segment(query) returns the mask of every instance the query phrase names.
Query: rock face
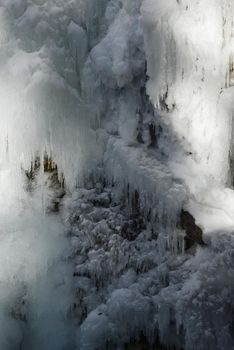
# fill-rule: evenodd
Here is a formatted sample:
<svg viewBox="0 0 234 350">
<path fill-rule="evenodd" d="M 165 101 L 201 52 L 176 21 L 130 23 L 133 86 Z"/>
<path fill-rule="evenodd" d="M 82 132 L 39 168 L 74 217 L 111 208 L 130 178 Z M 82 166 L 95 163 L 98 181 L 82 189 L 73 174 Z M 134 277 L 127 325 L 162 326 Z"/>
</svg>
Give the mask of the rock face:
<svg viewBox="0 0 234 350">
<path fill-rule="evenodd" d="M 65 194 L 65 184 L 63 174 L 59 174 L 57 164 L 52 160 L 53 159 L 46 154 L 45 153 L 43 161 L 40 157 L 36 157 L 34 161 L 32 161 L 30 169 L 25 171 L 26 178 L 25 179 L 25 187 L 26 191 L 31 193 L 36 191 L 43 185 L 46 195 L 47 200 L 46 203 L 46 212 L 49 213 L 54 212 L 58 212 L 59 210 L 61 200 Z"/>
<path fill-rule="evenodd" d="M 196 244 L 204 245 L 203 237 L 203 233 L 200 227 L 196 225 L 194 217 L 187 211 L 186 211 L 182 209 L 180 216 L 180 225 L 183 230 L 185 230 L 186 234 L 185 239 L 185 248 L 186 250 L 192 247 Z"/>
<path fill-rule="evenodd" d="M 231 87 L 234 86 L 234 59 L 233 55 L 232 55 L 229 60 L 229 79 L 228 83 L 229 85 L 227 86 Z"/>
</svg>

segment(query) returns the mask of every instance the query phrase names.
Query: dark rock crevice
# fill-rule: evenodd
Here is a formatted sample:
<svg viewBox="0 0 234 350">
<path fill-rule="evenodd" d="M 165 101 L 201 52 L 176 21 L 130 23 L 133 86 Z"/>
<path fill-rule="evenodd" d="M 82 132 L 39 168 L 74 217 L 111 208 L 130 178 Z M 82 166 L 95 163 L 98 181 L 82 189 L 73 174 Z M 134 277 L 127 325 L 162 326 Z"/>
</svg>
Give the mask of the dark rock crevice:
<svg viewBox="0 0 234 350">
<path fill-rule="evenodd" d="M 203 232 L 201 228 L 197 225 L 196 225 L 194 217 L 187 211 L 183 210 L 182 208 L 180 215 L 180 226 L 185 232 L 186 233 L 185 238 L 185 250 L 191 249 L 194 245 L 198 244 L 204 246 L 205 244 L 203 240 Z"/>
</svg>

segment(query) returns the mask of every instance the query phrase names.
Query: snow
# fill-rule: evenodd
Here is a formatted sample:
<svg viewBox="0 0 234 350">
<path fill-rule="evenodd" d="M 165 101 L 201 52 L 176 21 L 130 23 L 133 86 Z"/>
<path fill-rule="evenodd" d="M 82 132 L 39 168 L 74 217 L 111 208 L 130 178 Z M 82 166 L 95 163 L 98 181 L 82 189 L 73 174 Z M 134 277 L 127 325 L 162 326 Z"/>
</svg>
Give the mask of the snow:
<svg viewBox="0 0 234 350">
<path fill-rule="evenodd" d="M 232 21 L 233 5 L 230 1 L 199 1 L 195 3 L 191 1 L 177 2 L 171 1 L 166 5 L 161 1 L 156 3 L 145 0 L 141 8 L 148 68 L 149 81 L 147 88 L 152 101 L 158 110 L 162 121 L 170 125 L 170 132 L 176 136 L 176 142 L 180 144 L 180 148 L 169 149 L 169 156 L 168 165 L 175 177 L 183 179 L 191 194 L 187 206 L 205 232 L 210 232 L 222 230 L 233 230 L 233 216 L 232 211 L 233 191 L 225 186 L 232 186 L 232 168 L 230 168 L 230 159 L 232 159 L 232 143 L 233 89 L 230 85 L 229 71 L 233 53 L 233 25 Z M 163 111 L 162 98 L 167 107 L 167 112 Z"/>
<path fill-rule="evenodd" d="M 185 1 L 180 3 L 172 1 L 166 6 L 160 1 L 153 5 L 151 1 L 144 1 L 142 8 L 142 24 L 144 29 L 149 80 L 148 85 L 148 92 L 155 106 L 159 106 L 160 100 L 164 98 L 169 111 L 164 118 L 166 117 L 171 126 L 171 130 L 176 136 L 183 150 L 191 152 L 191 161 L 184 156 L 173 152 L 171 167 L 177 166 L 176 172 L 183 173 L 183 167 L 196 169 L 197 174 L 207 178 L 216 185 L 224 185 L 228 182 L 229 162 L 229 154 L 231 138 L 232 112 L 230 114 L 230 105 L 225 97 L 226 93 L 224 89 L 228 83 L 229 59 L 232 54 L 232 34 L 233 30 L 231 19 L 233 8 L 230 1 L 207 1 L 200 2 Z M 223 25 L 223 16 L 226 20 Z M 190 179 L 185 178 L 189 183 Z"/>
<path fill-rule="evenodd" d="M 17 349 L 22 343 L 25 349 L 39 349 L 42 345 L 44 349 L 50 349 L 53 343 L 59 349 L 68 341 L 72 333 L 70 327 L 66 323 L 67 313 L 70 307 L 73 293 L 71 284 L 72 266 L 67 258 L 70 254 L 70 248 L 67 240 L 64 236 L 64 227 L 56 218 L 44 216 L 38 205 L 39 197 L 31 198 L 26 194 L 22 197 L 15 187 L 15 178 L 8 169 L 1 169 L 1 203 L 0 218 L 1 222 L 0 239 L 0 262 L 1 266 L 0 273 L 0 299 L 1 327 L 0 344 L 3 349 Z M 61 333 L 61 338 L 57 336 Z"/>
</svg>

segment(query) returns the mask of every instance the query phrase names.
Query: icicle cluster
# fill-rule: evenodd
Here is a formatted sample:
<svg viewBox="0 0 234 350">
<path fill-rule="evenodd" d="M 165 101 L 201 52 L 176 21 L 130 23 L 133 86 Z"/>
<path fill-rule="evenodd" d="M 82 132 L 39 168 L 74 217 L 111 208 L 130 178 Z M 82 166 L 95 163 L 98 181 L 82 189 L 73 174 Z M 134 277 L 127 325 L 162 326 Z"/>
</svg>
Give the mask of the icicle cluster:
<svg viewBox="0 0 234 350">
<path fill-rule="evenodd" d="M 171 134 L 175 136 L 181 148 L 175 152 L 171 148 L 172 169 L 179 176 L 184 177 L 191 187 L 202 188 L 212 184 L 219 184 L 224 185 L 229 182 L 229 162 L 230 146 L 232 135 L 232 105 L 229 94 L 233 95 L 232 89 L 226 90 L 232 83 L 233 61 L 233 21 L 234 7 L 232 1 L 225 0 L 221 1 L 191 1 L 187 0 L 177 1 L 160 1 L 144 0 L 141 8 L 148 68 L 149 81 L 147 85 L 148 92 L 164 123 L 169 124 L 171 129 Z M 200 177 L 199 181 L 193 180 L 192 177 Z"/>
<path fill-rule="evenodd" d="M 30 168 L 31 161 L 38 155 L 43 159 L 45 151 L 51 156 L 57 164 L 60 172 L 64 174 L 67 186 L 71 188 L 81 178 L 85 167 L 89 170 L 97 157 L 95 151 L 94 142 L 83 142 L 90 138 L 94 139 L 86 124 L 86 108 L 79 95 L 81 70 L 91 43 L 97 36 L 95 26 L 91 24 L 95 15 L 102 11 L 102 1 L 70 1 L 66 4 L 62 1 L 28 1 L 20 0 L 16 2 L 10 0 L 0 2 L 0 47 L 1 57 L 0 80 L 0 103 L 1 107 L 0 130 L 0 164 L 7 163 L 18 173 L 21 166 L 25 170 Z M 92 147 L 90 157 L 86 156 Z M 101 18 L 97 17 L 97 26 Z"/>
</svg>

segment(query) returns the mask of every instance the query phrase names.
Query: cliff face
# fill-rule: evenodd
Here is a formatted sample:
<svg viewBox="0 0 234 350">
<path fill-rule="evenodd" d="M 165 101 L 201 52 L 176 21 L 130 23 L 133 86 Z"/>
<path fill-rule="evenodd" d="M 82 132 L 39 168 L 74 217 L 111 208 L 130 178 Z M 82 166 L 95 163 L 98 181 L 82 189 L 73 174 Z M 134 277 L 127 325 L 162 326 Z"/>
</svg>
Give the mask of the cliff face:
<svg viewBox="0 0 234 350">
<path fill-rule="evenodd" d="M 20 349 L 66 349 L 95 350 L 171 348 L 190 350 L 234 349 L 233 312 L 234 241 L 233 150 L 233 23 L 234 7 L 231 0 L 80 0 L 0 0 L 0 187 L 1 191 L 0 228 L 0 322 L 4 326 L 0 338 L 0 347 L 5 350 Z"/>
</svg>

